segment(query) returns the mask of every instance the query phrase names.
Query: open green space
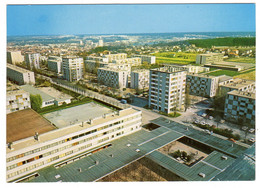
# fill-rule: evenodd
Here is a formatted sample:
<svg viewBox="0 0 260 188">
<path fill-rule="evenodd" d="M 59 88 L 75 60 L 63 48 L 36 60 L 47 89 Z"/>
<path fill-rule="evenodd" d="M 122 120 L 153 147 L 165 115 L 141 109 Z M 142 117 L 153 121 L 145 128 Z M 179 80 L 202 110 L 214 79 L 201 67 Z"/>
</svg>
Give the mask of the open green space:
<svg viewBox="0 0 260 188">
<path fill-rule="evenodd" d="M 241 74 L 247 74 L 251 72 L 255 71 L 255 69 L 251 69 L 249 70 L 244 72 L 240 72 L 228 70 L 220 70 L 208 73 L 207 75 L 216 76 L 225 75 L 230 76 L 234 77 L 233 76 L 243 75 Z"/>
<path fill-rule="evenodd" d="M 249 63 L 254 63 L 255 65 L 256 61 L 255 58 L 249 57 L 241 57 L 237 58 L 229 58 L 224 61 L 230 62 L 234 62 Z"/>
<path fill-rule="evenodd" d="M 185 64 L 183 65 L 194 63 L 194 65 L 196 61 L 196 57 L 197 53 L 193 53 L 175 52 L 162 52 L 160 53 L 156 53 L 152 55 L 156 56 L 156 62 L 162 64 L 160 63 L 179 64 Z"/>
</svg>

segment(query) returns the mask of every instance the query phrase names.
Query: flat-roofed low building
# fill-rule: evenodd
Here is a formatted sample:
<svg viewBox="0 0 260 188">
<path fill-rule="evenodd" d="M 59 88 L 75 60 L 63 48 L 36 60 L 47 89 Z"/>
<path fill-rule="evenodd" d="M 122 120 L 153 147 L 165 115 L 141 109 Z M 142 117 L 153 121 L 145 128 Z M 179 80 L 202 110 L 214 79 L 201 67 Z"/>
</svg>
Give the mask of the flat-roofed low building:
<svg viewBox="0 0 260 188">
<path fill-rule="evenodd" d="M 42 99 L 42 104 L 41 108 L 49 106 L 54 105 L 54 102 L 55 98 L 36 88 L 30 85 L 24 85 L 19 87 L 21 88 L 21 89 L 27 92 L 28 92 L 32 95 L 40 95 Z"/>
<path fill-rule="evenodd" d="M 120 59 L 116 60 L 112 60 L 112 63 L 117 64 L 130 64 L 132 66 L 137 66 L 141 65 L 141 58 L 137 57 L 131 57 L 133 58 Z"/>
<path fill-rule="evenodd" d="M 247 125 L 255 125 L 255 94 L 250 92 L 246 92 L 237 90 L 234 90 L 229 92 L 228 91 L 225 102 L 224 114 L 224 118 L 229 121 L 238 123 L 242 123 L 246 126 Z"/>
<path fill-rule="evenodd" d="M 189 73 L 191 74 L 187 74 L 187 87 L 189 88 L 189 92 L 192 96 L 193 95 L 204 97 L 214 97 L 217 93 L 218 86 L 219 82 L 219 79 L 223 76 L 214 76 L 199 74 Z"/>
<path fill-rule="evenodd" d="M 28 84 L 35 84 L 35 79 L 34 72 L 27 70 L 17 66 L 11 64 L 7 64 L 7 78 L 12 81 L 19 85 Z"/>
<path fill-rule="evenodd" d="M 61 71 L 62 65 L 62 57 L 54 56 L 49 56 L 48 59 L 48 69 L 55 72 L 55 73 L 60 74 L 61 74 L 62 70 Z"/>
<path fill-rule="evenodd" d="M 141 61 L 142 63 L 147 62 L 149 64 L 155 64 L 156 62 L 156 56 L 144 55 L 135 55 L 132 57 L 140 57 L 141 59 Z"/>
<path fill-rule="evenodd" d="M 28 132 L 33 133 L 29 137 L 12 140 L 8 137 L 8 146 L 6 151 L 7 165 L 6 178 L 8 182 L 22 178 L 32 174 L 45 167 L 55 164 L 82 153 L 100 147 L 99 150 L 103 148 L 105 144 L 108 147 L 110 141 L 117 139 L 121 137 L 135 132 L 141 130 L 142 112 L 131 108 L 126 109 L 103 114 L 99 114 L 92 112 L 93 102 L 89 107 L 87 110 L 83 107 L 86 111 L 80 112 L 81 116 L 76 113 L 78 106 L 67 109 L 61 110 L 57 112 L 53 112 L 53 118 L 50 117 L 47 119 L 53 123 L 56 117 L 61 119 L 64 114 L 66 117 L 71 119 L 68 125 L 56 129 L 52 128 L 46 132 L 40 132 L 41 128 L 40 124 L 37 124 L 37 130 L 35 126 L 28 130 Z M 12 135 L 17 137 L 16 129 L 12 129 Z M 105 106 L 96 105 L 95 109 L 99 108 L 103 109 Z M 30 118 L 28 122 L 33 122 Z M 24 129 L 22 132 L 28 133 Z M 69 113 L 69 117 L 65 115 Z M 93 161 L 97 163 L 100 161 Z"/>
<path fill-rule="evenodd" d="M 222 62 L 223 60 L 224 55 L 221 53 L 210 53 L 206 54 L 200 54 L 196 56 L 196 64 L 208 64 L 218 62 Z"/>
<path fill-rule="evenodd" d="M 131 88 L 136 89 L 145 89 L 149 88 L 149 83 L 150 71 L 146 69 L 138 69 L 131 72 Z"/>
<path fill-rule="evenodd" d="M 255 93 L 256 88 L 255 85 L 255 81 L 251 80 L 242 79 L 238 78 L 236 78 L 227 83 L 224 83 L 220 84 L 220 88 L 223 93 L 227 93 L 227 92 L 235 90 L 249 92 Z"/>
<path fill-rule="evenodd" d="M 21 53 L 21 51 L 8 51 L 7 54 L 7 62 L 16 65 L 14 64 L 20 63 L 24 61 L 24 57 Z"/>
<path fill-rule="evenodd" d="M 175 111 L 178 110 L 183 110 L 184 108 L 185 92 L 186 81 L 186 77 L 187 71 L 186 71 L 182 69 L 170 66 L 168 67 L 162 67 L 150 70 L 150 74 L 149 97 L 149 107 L 166 113 L 170 113 Z"/>
<path fill-rule="evenodd" d="M 129 70 L 124 69 L 120 69 L 113 67 L 105 67 L 103 68 L 98 68 L 97 74 L 98 76 L 98 82 L 104 85 L 115 88 L 124 88 L 128 87 L 128 81 L 130 73 Z"/>
<path fill-rule="evenodd" d="M 12 91 L 8 91 L 6 95 L 6 113 L 8 114 L 17 111 L 29 108 L 31 108 L 30 99 L 30 94 L 27 92 L 23 90 L 16 90 Z"/>
</svg>

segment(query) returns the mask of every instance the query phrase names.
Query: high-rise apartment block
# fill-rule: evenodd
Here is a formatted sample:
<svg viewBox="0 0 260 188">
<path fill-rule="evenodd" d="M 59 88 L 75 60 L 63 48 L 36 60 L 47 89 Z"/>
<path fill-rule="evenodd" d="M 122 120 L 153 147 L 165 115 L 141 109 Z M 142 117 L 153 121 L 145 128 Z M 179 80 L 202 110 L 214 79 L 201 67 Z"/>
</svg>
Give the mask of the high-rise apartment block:
<svg viewBox="0 0 260 188">
<path fill-rule="evenodd" d="M 246 92 L 237 90 L 234 90 L 229 92 L 228 91 L 225 102 L 224 117 L 226 120 L 231 121 L 237 123 L 241 123 L 247 125 L 255 125 L 255 94 L 250 92 Z"/>
<path fill-rule="evenodd" d="M 127 58 L 127 54 L 125 53 L 119 53 L 117 54 L 108 54 L 103 56 L 103 57 L 108 58 L 108 62 L 110 63 L 114 60 L 119 60 L 126 59 Z"/>
<path fill-rule="evenodd" d="M 149 64 L 155 64 L 156 62 L 156 56 L 142 55 L 134 55 L 134 57 L 140 57 L 141 59 L 141 61 L 142 63 L 147 62 Z"/>
<path fill-rule="evenodd" d="M 25 61 L 28 68 L 32 70 L 33 68 L 38 69 L 40 69 L 40 54 L 38 53 L 26 53 L 25 56 Z"/>
<path fill-rule="evenodd" d="M 99 68 L 97 73 L 98 77 L 98 82 L 104 85 L 115 88 L 124 88 L 128 87 L 128 78 L 130 75 L 130 74 L 129 70 L 114 68 L 116 67 L 105 67 L 103 68 Z"/>
<path fill-rule="evenodd" d="M 106 66 L 110 63 L 108 63 L 108 58 L 101 57 L 91 56 L 87 56 L 85 62 L 84 60 L 85 70 L 87 72 L 96 72 L 98 68 L 101 68 Z"/>
<path fill-rule="evenodd" d="M 132 71 L 131 74 L 131 88 L 136 89 L 145 89 L 149 88 L 149 83 L 150 71 L 146 69 L 137 69 L 139 70 Z"/>
<path fill-rule="evenodd" d="M 77 57 L 63 57 L 62 60 L 62 68 L 63 78 L 71 82 L 76 81 L 77 81 L 83 78 L 84 72 L 84 65 L 83 58 Z"/>
<path fill-rule="evenodd" d="M 151 69 L 150 72 L 149 103 L 149 107 L 166 113 L 170 113 L 176 110 L 183 110 L 184 108 L 185 93 L 186 77 L 186 73 L 188 73 L 184 70 L 181 70 L 177 68 L 169 66 L 170 67 L 163 67 L 155 69 Z"/>
<path fill-rule="evenodd" d="M 35 84 L 35 79 L 34 72 L 27 70 L 17 66 L 11 64 L 7 64 L 7 78 L 12 81 L 13 81 L 19 85 L 30 84 Z"/>
<path fill-rule="evenodd" d="M 196 64 L 209 64 L 218 62 L 222 62 L 223 60 L 223 56 L 225 56 L 221 53 L 210 53 L 208 54 L 201 54 L 196 56 Z"/>
<path fill-rule="evenodd" d="M 8 114 L 17 111 L 29 108 L 31 108 L 30 99 L 30 94 L 27 92 L 23 90 L 16 90 L 12 91 L 8 91 L 6 95 L 6 113 Z"/>
<path fill-rule="evenodd" d="M 62 57 L 54 56 L 49 56 L 48 61 L 48 69 L 55 72 L 55 73 L 60 74 L 61 74 L 62 70 L 62 65 L 61 67 L 62 61 Z"/>
<path fill-rule="evenodd" d="M 24 61 L 24 56 L 22 56 L 21 51 L 8 51 L 7 54 L 7 62 L 15 65 L 16 63 L 20 63 Z"/>
</svg>

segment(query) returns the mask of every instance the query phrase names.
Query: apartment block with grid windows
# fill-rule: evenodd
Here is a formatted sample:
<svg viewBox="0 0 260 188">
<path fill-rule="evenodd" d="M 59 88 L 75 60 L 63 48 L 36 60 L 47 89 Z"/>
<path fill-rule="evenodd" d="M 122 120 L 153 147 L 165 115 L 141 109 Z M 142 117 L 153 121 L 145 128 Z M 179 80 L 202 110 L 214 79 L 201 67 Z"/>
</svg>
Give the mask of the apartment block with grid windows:
<svg viewBox="0 0 260 188">
<path fill-rule="evenodd" d="M 112 63 L 113 60 L 122 60 L 127 58 L 127 54 L 125 53 L 119 53 L 115 54 L 109 54 L 102 56 L 105 58 L 107 58 L 109 63 Z"/>
<path fill-rule="evenodd" d="M 12 91 L 8 91 L 6 95 L 6 113 L 8 114 L 17 111 L 29 108 L 31 108 L 30 99 L 30 94 L 27 92 L 23 90 L 16 90 Z"/>
<path fill-rule="evenodd" d="M 83 58 L 77 57 L 76 56 L 74 57 L 70 56 L 72 57 L 67 56 L 69 57 L 63 57 L 62 60 L 62 68 L 63 78 L 71 82 L 77 81 L 83 78 L 84 72 L 84 65 Z"/>
<path fill-rule="evenodd" d="M 149 83 L 150 71 L 146 69 L 138 69 L 131 72 L 131 88 L 136 89 L 145 89 L 149 88 Z"/>
<path fill-rule="evenodd" d="M 201 64 L 201 65 L 214 63 L 218 62 L 222 62 L 223 60 L 224 55 L 221 53 L 210 53 L 206 54 L 200 54 L 196 56 L 196 64 Z"/>
<path fill-rule="evenodd" d="M 35 84 L 35 79 L 34 72 L 27 70 L 17 66 L 11 64 L 7 64 L 7 78 L 12 81 L 19 85 L 30 84 Z"/>
<path fill-rule="evenodd" d="M 7 182 L 16 181 L 20 179 L 37 173 L 37 171 L 47 166 L 54 165 L 54 168 L 58 168 L 77 160 L 81 159 L 80 155 L 84 156 L 89 153 L 97 151 L 110 146 L 109 142 L 121 137 L 135 132 L 141 129 L 142 117 L 142 112 L 131 108 L 117 111 L 97 117 L 93 117 L 88 120 L 76 123 L 57 129 L 35 112 L 26 110 L 8 114 L 7 119 L 7 130 L 6 167 L 6 176 Z M 20 117 L 19 113 L 24 113 L 23 118 L 24 123 L 17 125 L 16 121 L 12 121 Z M 30 119 L 26 121 L 25 117 L 34 117 L 35 122 L 37 119 L 37 124 L 32 123 Z M 21 128 L 21 126 L 25 126 L 25 128 Z M 18 130 L 19 134 L 15 134 Z M 68 159 L 73 159 L 69 161 Z"/>
<path fill-rule="evenodd" d="M 48 63 L 48 69 L 55 72 L 55 73 L 60 74 L 61 74 L 62 70 L 62 57 L 54 56 L 49 56 L 47 61 Z"/>
<path fill-rule="evenodd" d="M 144 55 L 135 55 L 132 57 L 140 57 L 141 59 L 141 61 L 142 63 L 147 62 L 149 64 L 155 64 L 156 62 L 156 56 Z"/>
<path fill-rule="evenodd" d="M 225 102 L 224 117 L 226 120 L 237 123 L 244 123 L 244 125 L 255 125 L 255 94 L 250 92 L 246 92 L 237 90 L 234 90 L 229 92 L 228 91 Z"/>
<path fill-rule="evenodd" d="M 170 67 L 163 67 L 155 69 L 151 69 L 150 71 L 150 75 L 149 98 L 149 107 L 166 113 L 170 113 L 176 110 L 183 110 L 184 108 L 185 93 L 186 75 L 187 72 L 185 70 L 181 70 L 178 68 L 172 67 L 168 66 Z"/>
<path fill-rule="evenodd" d="M 99 68 L 97 72 L 98 78 L 98 82 L 104 85 L 115 88 L 124 88 L 128 87 L 128 82 L 130 74 L 130 73 L 129 69 L 121 69 L 117 67 L 111 66 L 113 67 L 109 67 Z"/>
<path fill-rule="evenodd" d="M 33 68 L 38 69 L 40 69 L 40 56 L 42 56 L 38 53 L 26 53 L 25 56 L 25 61 L 28 68 L 32 70 Z"/>
</svg>

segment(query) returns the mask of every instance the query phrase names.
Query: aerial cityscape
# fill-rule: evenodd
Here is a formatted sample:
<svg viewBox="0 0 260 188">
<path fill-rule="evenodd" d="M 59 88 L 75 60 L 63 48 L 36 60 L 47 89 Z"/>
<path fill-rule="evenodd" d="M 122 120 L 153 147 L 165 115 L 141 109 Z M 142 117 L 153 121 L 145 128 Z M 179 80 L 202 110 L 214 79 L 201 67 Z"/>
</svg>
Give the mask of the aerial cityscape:
<svg viewBox="0 0 260 188">
<path fill-rule="evenodd" d="M 256 118 L 256 34 L 255 4 L 94 4 L 90 5 L 7 5 L 6 90 L 6 183 L 35 182 L 172 182 L 183 181 L 256 181 L 255 168 Z"/>
</svg>

